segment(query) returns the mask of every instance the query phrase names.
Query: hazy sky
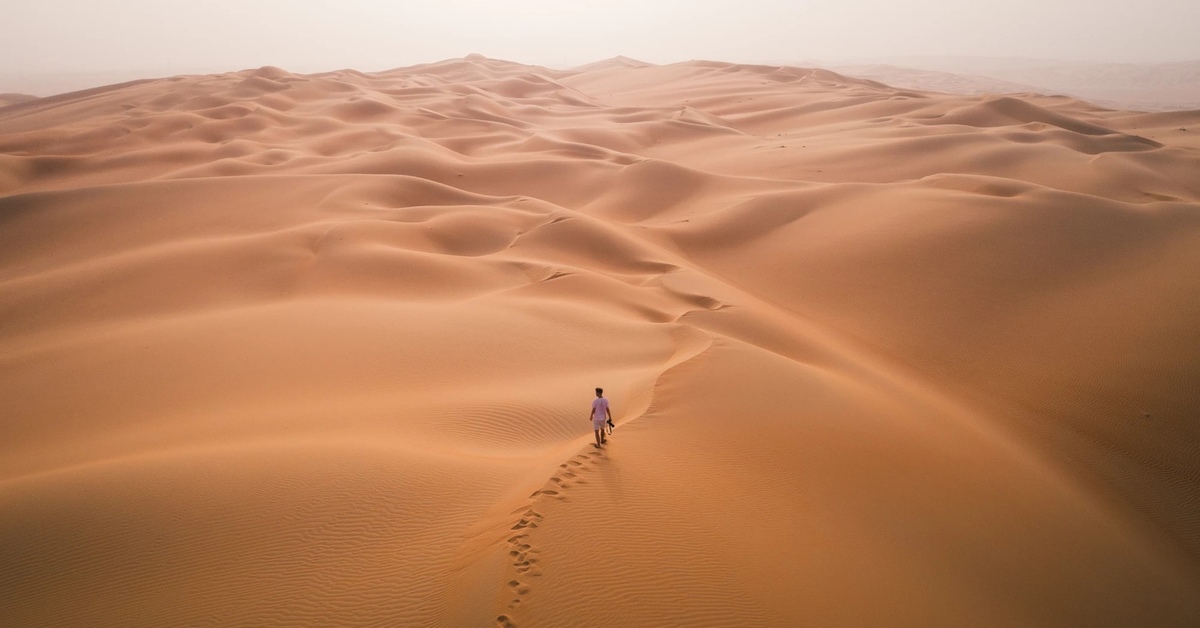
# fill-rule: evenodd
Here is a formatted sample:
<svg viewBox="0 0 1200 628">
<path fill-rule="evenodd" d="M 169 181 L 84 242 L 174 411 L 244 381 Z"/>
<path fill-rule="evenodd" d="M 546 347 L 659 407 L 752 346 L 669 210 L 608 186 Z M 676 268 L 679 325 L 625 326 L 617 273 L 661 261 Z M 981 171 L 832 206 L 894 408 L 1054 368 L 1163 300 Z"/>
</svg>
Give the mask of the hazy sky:
<svg viewBox="0 0 1200 628">
<path fill-rule="evenodd" d="M 904 55 L 980 55 L 1116 61 L 1164 61 L 1200 59 L 1200 0 L 1009 0 L 985 3 L 968 0 L 659 0 L 428 0 L 416 2 L 371 0 L 0 0 L 0 75 L 125 70 L 179 71 L 229 70 L 272 64 L 300 72 L 351 67 L 370 71 L 479 53 L 496 58 L 565 67 L 621 54 L 657 63 L 701 58 L 731 61 L 848 60 Z"/>
</svg>

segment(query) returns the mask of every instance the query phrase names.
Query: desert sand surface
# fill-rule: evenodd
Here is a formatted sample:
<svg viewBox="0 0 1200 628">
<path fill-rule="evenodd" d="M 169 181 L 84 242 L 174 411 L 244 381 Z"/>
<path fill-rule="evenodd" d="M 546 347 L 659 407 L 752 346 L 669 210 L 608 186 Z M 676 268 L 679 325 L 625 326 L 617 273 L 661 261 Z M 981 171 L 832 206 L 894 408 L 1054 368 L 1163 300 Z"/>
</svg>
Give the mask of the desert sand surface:
<svg viewBox="0 0 1200 628">
<path fill-rule="evenodd" d="M 560 71 L 474 56 L 383 72 L 295 75 L 278 68 L 140 81 L 33 100 L 0 110 L 0 626 L 1196 626 L 1200 621 L 1200 110 L 1152 114 L 1108 110 L 1062 96 L 957 96 L 900 89 L 823 70 L 696 61 L 662 66 L 621 58 Z M 596 450 L 587 414 L 597 385 L 611 401 L 617 427 L 607 447 Z"/>
</svg>

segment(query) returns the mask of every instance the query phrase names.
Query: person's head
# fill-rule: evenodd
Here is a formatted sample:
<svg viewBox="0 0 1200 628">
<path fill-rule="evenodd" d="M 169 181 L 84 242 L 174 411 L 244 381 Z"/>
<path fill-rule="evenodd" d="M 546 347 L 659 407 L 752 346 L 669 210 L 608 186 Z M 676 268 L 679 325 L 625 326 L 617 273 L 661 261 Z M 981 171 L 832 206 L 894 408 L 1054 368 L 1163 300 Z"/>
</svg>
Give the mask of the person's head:
<svg viewBox="0 0 1200 628">
<path fill-rule="evenodd" d="M 601 397 L 603 394 L 603 389 L 599 387 L 595 389 L 596 395 L 597 397 Z"/>
</svg>

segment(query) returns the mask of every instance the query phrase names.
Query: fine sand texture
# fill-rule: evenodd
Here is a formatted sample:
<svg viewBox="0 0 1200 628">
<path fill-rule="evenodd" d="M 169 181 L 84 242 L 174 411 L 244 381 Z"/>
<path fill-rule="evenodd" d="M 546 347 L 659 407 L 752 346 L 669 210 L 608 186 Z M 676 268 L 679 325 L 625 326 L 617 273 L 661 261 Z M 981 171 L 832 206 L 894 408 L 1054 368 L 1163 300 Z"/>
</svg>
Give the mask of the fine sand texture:
<svg viewBox="0 0 1200 628">
<path fill-rule="evenodd" d="M 1108 110 L 1065 97 L 939 94 L 894 88 L 817 69 L 695 62 L 658 66 L 620 57 L 565 72 L 475 56 L 389 71 L 294 75 L 279 68 L 139 81 L 6 105 L 0 114 L 0 626 L 1200 626 L 1200 112 L 1139 113 Z M 604 387 L 618 425 L 609 445 L 596 450 L 587 414 L 597 386 Z"/>
</svg>

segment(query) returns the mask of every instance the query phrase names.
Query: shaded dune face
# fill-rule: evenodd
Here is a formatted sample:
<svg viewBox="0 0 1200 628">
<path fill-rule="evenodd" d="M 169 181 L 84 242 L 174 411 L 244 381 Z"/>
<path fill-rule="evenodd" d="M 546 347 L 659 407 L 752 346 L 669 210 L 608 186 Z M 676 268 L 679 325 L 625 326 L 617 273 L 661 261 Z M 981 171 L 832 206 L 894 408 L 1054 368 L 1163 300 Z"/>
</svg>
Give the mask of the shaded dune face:
<svg viewBox="0 0 1200 628">
<path fill-rule="evenodd" d="M 905 90 L 820 70 L 696 62 L 657 67 L 621 57 L 565 72 L 475 57 L 382 72 L 296 75 L 278 68 L 141 81 L 0 107 L 0 626 L 315 625 L 512 626 L 709 625 L 923 626 L 1198 625 L 1200 616 L 1200 212 L 1200 112 L 1138 114 L 1034 95 L 961 97 Z M 604 386 L 619 426 L 605 450 L 593 450 L 586 412 L 595 386 Z"/>
</svg>

